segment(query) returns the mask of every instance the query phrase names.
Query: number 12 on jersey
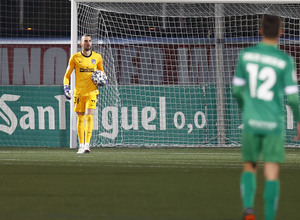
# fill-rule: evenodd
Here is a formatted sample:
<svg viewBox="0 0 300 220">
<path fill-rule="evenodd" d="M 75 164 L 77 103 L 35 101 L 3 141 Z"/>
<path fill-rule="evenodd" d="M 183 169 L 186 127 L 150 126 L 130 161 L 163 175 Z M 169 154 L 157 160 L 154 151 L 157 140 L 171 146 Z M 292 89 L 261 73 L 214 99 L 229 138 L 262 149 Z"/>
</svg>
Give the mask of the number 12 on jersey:
<svg viewBox="0 0 300 220">
<path fill-rule="evenodd" d="M 259 71 L 259 64 L 249 63 L 246 65 L 246 69 L 249 74 L 249 79 L 250 95 L 252 98 L 256 98 L 267 101 L 271 101 L 274 96 L 274 92 L 270 89 L 272 89 L 276 82 L 277 76 L 275 71 L 272 67 L 266 66 L 268 67 L 264 67 Z M 257 84 L 258 80 L 263 81 L 262 84 L 257 87 Z"/>
</svg>

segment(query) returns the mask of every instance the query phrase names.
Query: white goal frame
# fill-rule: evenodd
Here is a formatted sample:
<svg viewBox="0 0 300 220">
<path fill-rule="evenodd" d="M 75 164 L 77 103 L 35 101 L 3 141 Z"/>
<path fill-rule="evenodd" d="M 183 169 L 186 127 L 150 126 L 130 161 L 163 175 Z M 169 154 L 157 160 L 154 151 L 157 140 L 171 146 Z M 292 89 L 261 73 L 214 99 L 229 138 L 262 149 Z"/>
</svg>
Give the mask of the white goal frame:
<svg viewBox="0 0 300 220">
<path fill-rule="evenodd" d="M 125 3 L 183 3 L 182 0 L 132 0 L 71 0 L 71 47 L 70 51 L 72 55 L 77 52 L 78 40 L 78 27 L 78 23 L 77 19 L 78 15 L 78 10 L 77 12 L 79 2 L 102 2 Z M 224 3 L 229 4 L 227 3 L 263 4 L 267 3 L 272 4 L 292 4 L 299 3 L 299 0 L 247 0 L 249 1 L 241 0 L 185 0 L 184 3 L 213 3 L 218 5 L 215 10 L 216 18 L 216 25 L 221 26 L 221 22 L 220 17 L 222 17 L 222 4 Z M 222 133 L 224 130 L 224 99 L 220 96 L 222 96 L 222 77 L 218 77 L 222 72 L 222 63 L 223 58 L 222 52 L 222 48 L 217 48 L 219 52 L 217 54 L 219 61 L 216 66 L 217 72 L 218 85 L 217 91 L 218 90 L 217 104 L 218 108 L 217 110 L 218 132 L 218 143 L 222 142 L 225 137 Z M 70 148 L 76 148 L 77 146 L 76 116 L 76 114 L 73 110 L 73 98 L 72 96 L 70 107 Z M 221 28 L 217 28 L 216 36 L 221 39 L 223 34 Z M 70 84 L 72 89 L 74 88 L 75 84 L 75 77 L 72 73 Z M 218 47 L 218 45 L 215 46 Z"/>
</svg>

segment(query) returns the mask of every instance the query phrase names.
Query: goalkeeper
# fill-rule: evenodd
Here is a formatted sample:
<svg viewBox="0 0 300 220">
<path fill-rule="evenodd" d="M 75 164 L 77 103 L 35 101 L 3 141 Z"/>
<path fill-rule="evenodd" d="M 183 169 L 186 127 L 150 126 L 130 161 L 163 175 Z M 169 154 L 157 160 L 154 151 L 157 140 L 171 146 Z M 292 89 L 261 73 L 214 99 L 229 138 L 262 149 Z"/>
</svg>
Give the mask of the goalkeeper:
<svg viewBox="0 0 300 220">
<path fill-rule="evenodd" d="M 93 51 L 92 50 L 92 41 L 91 36 L 86 34 L 82 36 L 80 41 L 81 51 L 74 54 L 70 58 L 68 67 L 64 76 L 64 93 L 67 99 L 70 100 L 71 96 L 69 89 L 70 77 L 73 70 L 75 67 L 75 77 L 74 104 L 74 109 L 77 113 L 77 133 L 79 141 L 79 145 L 78 154 L 89 153 L 90 151 L 90 140 L 92 135 L 93 125 L 93 117 L 96 106 L 97 100 L 97 95 L 99 94 L 98 87 L 92 82 L 91 77 L 92 73 L 97 70 L 100 70 L 104 72 L 103 65 L 103 60 L 101 55 Z"/>
<path fill-rule="evenodd" d="M 240 54 L 233 80 L 233 93 L 243 111 L 243 120 L 244 126 L 242 134 L 242 157 L 244 162 L 244 166 L 240 182 L 241 195 L 244 209 L 243 220 L 254 220 L 254 201 L 256 189 L 256 184 L 257 162 L 261 154 L 264 165 L 265 186 L 264 191 L 264 212 L 265 220 L 274 220 L 276 214 L 280 190 L 279 174 L 280 164 L 284 162 L 285 155 L 284 142 L 285 129 L 284 124 L 284 112 L 283 93 L 287 94 L 288 103 L 291 107 L 297 124 L 297 135 L 294 140 L 299 140 L 300 136 L 300 123 L 298 93 L 298 87 L 294 60 L 285 53 L 279 50 L 277 45 L 279 36 L 282 34 L 282 19 L 276 16 L 264 15 L 262 22 L 262 29 L 260 30 L 263 37 L 261 43 L 243 50 Z"/>
</svg>

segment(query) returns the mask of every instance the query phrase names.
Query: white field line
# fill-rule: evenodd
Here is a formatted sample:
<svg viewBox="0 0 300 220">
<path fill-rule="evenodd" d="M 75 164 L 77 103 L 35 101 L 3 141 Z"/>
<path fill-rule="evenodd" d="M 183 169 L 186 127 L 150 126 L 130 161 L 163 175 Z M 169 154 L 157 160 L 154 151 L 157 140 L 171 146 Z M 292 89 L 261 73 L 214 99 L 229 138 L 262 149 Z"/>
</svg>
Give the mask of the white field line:
<svg viewBox="0 0 300 220">
<path fill-rule="evenodd" d="M 0 159 L 0 161 L 16 161 L 20 159 L 18 159 Z"/>
</svg>

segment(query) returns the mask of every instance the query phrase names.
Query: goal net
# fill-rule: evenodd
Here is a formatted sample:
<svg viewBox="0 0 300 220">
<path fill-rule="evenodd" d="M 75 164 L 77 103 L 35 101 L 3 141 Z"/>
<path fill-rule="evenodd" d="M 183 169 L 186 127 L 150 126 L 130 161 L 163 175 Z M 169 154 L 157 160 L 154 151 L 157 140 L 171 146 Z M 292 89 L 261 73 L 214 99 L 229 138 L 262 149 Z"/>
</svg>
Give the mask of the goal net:
<svg viewBox="0 0 300 220">
<path fill-rule="evenodd" d="M 124 3 L 82 2 L 77 5 L 77 15 L 78 38 L 85 33 L 91 34 L 93 41 L 93 50 L 102 54 L 105 71 L 109 79 L 109 85 L 100 88 L 98 108 L 95 118 L 97 119 L 92 138 L 92 146 L 199 146 L 231 146 L 240 145 L 242 124 L 241 115 L 236 103 L 232 96 L 231 83 L 239 51 L 260 41 L 259 24 L 263 13 L 278 15 L 284 17 L 284 34 L 280 41 L 280 48 L 294 57 L 299 71 L 300 59 L 299 30 L 300 4 L 244 4 L 172 3 Z M 285 105 L 286 119 L 286 140 L 289 145 L 296 146 L 296 142 L 292 141 L 295 131 L 295 124 L 290 108 Z"/>
</svg>

